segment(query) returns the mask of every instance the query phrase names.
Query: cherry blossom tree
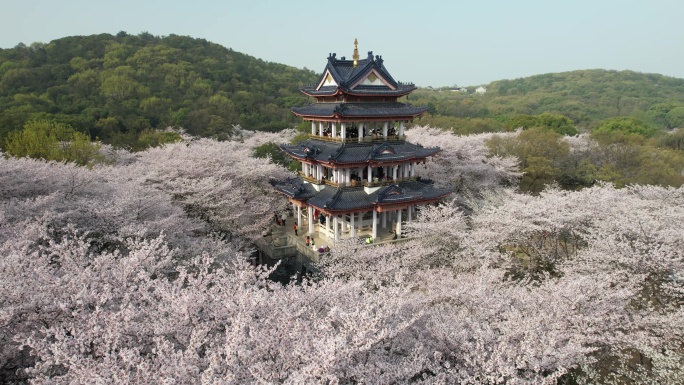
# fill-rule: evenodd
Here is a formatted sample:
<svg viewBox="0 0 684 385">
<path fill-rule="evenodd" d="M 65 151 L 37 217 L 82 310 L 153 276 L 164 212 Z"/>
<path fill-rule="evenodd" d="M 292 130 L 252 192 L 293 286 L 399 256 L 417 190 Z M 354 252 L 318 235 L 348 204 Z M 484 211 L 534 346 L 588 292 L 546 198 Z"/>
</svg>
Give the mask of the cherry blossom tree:
<svg viewBox="0 0 684 385">
<path fill-rule="evenodd" d="M 482 138 L 458 138 L 427 128 L 415 128 L 425 146 L 439 145 L 446 151 L 424 170 L 436 179 L 439 163 L 448 168 L 446 182 L 470 196 L 421 208 L 417 219 L 404 227 L 412 239 L 387 245 L 368 246 L 352 241 L 339 242 L 323 260 L 318 276 L 285 286 L 268 280 L 269 270 L 247 264 L 243 250 L 268 227 L 273 212 L 284 204 L 268 187 L 268 178 L 285 176 L 287 171 L 264 160 L 251 159 L 251 149 L 263 143 L 287 140 L 285 136 L 240 132 L 240 141 L 188 140 L 133 155 L 118 151 L 114 163 L 87 169 L 65 164 L 0 158 L 0 343 L 0 363 L 5 382 L 25 380 L 35 384 L 146 383 L 363 383 L 460 384 L 681 383 L 684 277 L 683 261 L 684 189 L 636 186 L 619 189 L 607 184 L 570 192 L 552 186 L 532 197 L 501 186 L 514 183 L 519 174 L 510 160 L 487 157 Z"/>
<path fill-rule="evenodd" d="M 186 215 L 193 210 L 211 210 L 232 215 L 232 207 L 240 207 L 252 203 L 266 211 L 277 204 L 275 193 L 264 189 L 274 168 L 262 159 L 250 167 L 249 147 L 243 144 L 197 141 L 188 146 L 184 144 L 159 152 L 167 157 L 179 152 L 185 158 L 173 164 L 177 169 L 162 167 L 148 167 L 159 154 L 141 154 L 133 157 L 121 151 L 115 151 L 118 164 L 101 166 L 90 169 L 60 163 L 0 157 L 0 219 L 0 242 L 9 246 L 41 244 L 59 239 L 68 231 L 86 234 L 93 253 L 100 251 L 130 253 L 130 240 L 151 240 L 164 234 L 164 239 L 174 251 L 176 258 L 175 264 L 204 252 L 210 253 L 215 260 L 224 260 L 233 254 L 228 246 L 214 237 L 214 216 Z M 35 328 L 36 322 L 23 322 L 22 317 L 7 313 L 8 320 L 2 331 L 3 344 L 0 350 L 0 367 L 13 367 L 23 354 L 11 340 L 20 331 Z M 234 217 L 243 220 L 227 230 L 250 226 L 258 237 L 271 216 L 256 218 L 260 211 L 254 210 L 236 210 Z M 2 278 L 3 286 L 13 287 L 17 269 L 9 266 Z M 277 140 L 278 135 L 253 135 L 243 140 L 257 144 L 264 140 Z M 33 239 L 20 230 L 34 222 L 39 223 L 43 232 L 31 232 Z M 47 324 L 53 312 L 39 310 L 37 317 Z M 221 194 L 233 197 L 232 206 L 225 206 L 226 199 L 216 203 Z M 231 160 L 244 168 L 236 167 L 223 158 L 225 153 L 236 155 Z M 188 191 L 195 196 L 189 202 L 180 198 Z M 32 292 L 29 286 L 19 285 L 27 296 Z M 176 184 L 168 183 L 165 191 L 161 181 L 172 179 Z M 44 303 L 31 309 L 49 309 Z M 248 244 L 248 238 L 244 241 L 233 243 L 242 245 Z M 7 257 L 2 263 L 12 264 Z M 201 173 L 195 170 L 200 165 Z M 163 174 L 166 169 L 171 175 Z"/>
<path fill-rule="evenodd" d="M 258 134 L 243 138 L 244 142 L 231 141 L 221 142 L 205 139 L 169 144 L 163 147 L 151 149 L 140 154 L 135 162 L 120 168 L 120 172 L 133 176 L 142 184 L 159 190 L 170 195 L 183 206 L 188 213 L 207 222 L 213 227 L 232 237 L 233 242 L 251 241 L 261 236 L 270 223 L 275 211 L 282 211 L 285 205 L 281 197 L 272 190 L 269 180 L 284 178 L 289 175 L 285 169 L 272 163 L 267 159 L 257 159 L 252 156 L 253 148 L 267 141 L 278 140 L 284 136 Z"/>
<path fill-rule="evenodd" d="M 491 250 L 501 252 L 497 264 L 509 263 L 508 269 L 518 276 L 527 277 L 550 273 L 565 280 L 572 274 L 591 278 L 608 274 L 622 279 L 606 280 L 613 283 L 605 290 L 622 290 L 628 292 L 630 300 L 623 305 L 629 312 L 630 320 L 636 320 L 632 333 L 636 336 L 643 334 L 643 338 L 634 338 L 621 345 L 605 344 L 599 354 L 594 355 L 598 365 L 609 366 L 616 374 L 613 379 L 636 378 L 636 383 L 675 383 L 681 381 L 677 371 L 672 371 L 673 363 L 682 363 L 681 334 L 673 333 L 680 325 L 671 318 L 681 312 L 681 282 L 678 278 L 682 272 L 684 257 L 680 233 L 684 219 L 684 190 L 649 186 L 633 186 L 618 190 L 611 185 L 600 185 L 577 192 L 570 192 L 552 188 L 535 197 L 509 191 L 506 198 L 472 216 L 473 237 L 479 237 L 478 245 L 489 244 Z M 628 365 L 635 353 L 644 356 L 646 364 Z M 583 366 L 584 373 L 591 373 L 593 366 Z M 613 333 L 609 328 L 605 333 Z"/>
<path fill-rule="evenodd" d="M 460 194 L 478 194 L 491 189 L 515 184 L 521 175 L 518 169 L 517 159 L 513 157 L 504 158 L 491 155 L 485 143 L 493 134 L 488 133 L 464 136 L 456 136 L 449 132 L 427 126 L 423 127 L 418 126 L 407 131 L 407 139 L 427 147 L 439 147 L 443 150 L 435 157 L 427 161 L 418 174 L 446 186 L 453 188 Z M 498 134 L 499 135 L 515 135 L 514 133 L 508 134 Z"/>
<path fill-rule="evenodd" d="M 115 242 L 118 237 L 138 236 L 143 237 L 156 237 L 162 232 L 167 232 L 167 240 L 176 247 L 193 248 L 193 242 L 204 238 L 192 237 L 192 232 L 207 233 L 206 225 L 196 220 L 188 218 L 181 207 L 173 203 L 170 195 L 148 186 L 142 185 L 117 168 L 96 168 L 91 170 L 71 164 L 38 161 L 27 159 L 1 159 L 0 160 L 0 177 L 4 182 L 0 191 L 4 223 L 0 227 L 0 241 L 12 235 L 16 225 L 30 218 L 41 218 L 57 236 L 64 227 L 70 225 L 82 231 L 87 231 L 103 245 Z"/>
<path fill-rule="evenodd" d="M 14 340 L 24 343 L 39 360 L 27 372 L 35 383 L 65 383 L 72 384 L 111 381 L 115 383 L 146 383 L 170 381 L 183 383 L 322 382 L 359 376 L 353 369 L 360 355 L 405 329 L 416 316 L 403 309 L 401 298 L 409 289 L 392 287 L 368 291 L 362 282 L 324 280 L 300 286 L 282 286 L 267 279 L 268 272 L 257 270 L 237 258 L 226 264 L 218 264 L 208 254 L 194 259 L 171 275 L 167 272 L 174 255 L 161 238 L 145 241 L 129 241 L 128 254 L 103 252 L 93 253 L 86 236 L 71 233 L 58 241 L 50 241 L 46 246 L 18 248 L 14 245 L 4 245 L 3 254 L 10 258 L 2 267 L 23 273 L 22 287 L 16 285 L 13 297 L 3 294 L 6 312 L 3 321 L 27 322 L 21 314 L 35 316 L 27 327 L 15 334 Z M 33 233 L 42 231 L 35 225 L 30 228 Z"/>
</svg>

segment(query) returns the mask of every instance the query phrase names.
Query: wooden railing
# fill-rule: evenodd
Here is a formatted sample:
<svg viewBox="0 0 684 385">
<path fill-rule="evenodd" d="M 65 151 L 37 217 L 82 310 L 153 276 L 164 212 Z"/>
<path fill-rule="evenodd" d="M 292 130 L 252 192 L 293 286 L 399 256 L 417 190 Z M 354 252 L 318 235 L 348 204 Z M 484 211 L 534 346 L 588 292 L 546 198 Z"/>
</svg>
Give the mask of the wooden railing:
<svg viewBox="0 0 684 385">
<path fill-rule="evenodd" d="M 309 138 L 323 141 L 332 142 L 337 142 L 356 143 L 360 142 L 363 143 L 378 142 L 391 141 L 404 140 L 406 136 L 402 135 L 389 135 L 386 137 L 380 135 L 378 136 L 363 136 L 360 141 L 358 137 L 352 137 L 348 136 L 344 138 L 340 136 L 335 137 L 315 135 L 309 134 Z"/>
<path fill-rule="evenodd" d="M 322 180 L 318 180 L 310 176 L 306 176 L 302 171 L 298 172 L 299 176 L 304 180 L 309 182 L 313 184 L 323 184 L 323 182 Z"/>
<path fill-rule="evenodd" d="M 409 181 L 413 181 L 417 180 L 417 177 L 405 177 L 407 178 L 386 179 L 378 180 L 374 180 L 370 182 L 366 181 L 359 182 L 365 187 L 376 187 L 385 185 L 396 184 L 402 182 Z"/>
<path fill-rule="evenodd" d="M 299 176 L 304 180 L 314 184 L 324 184 L 329 186 L 342 188 L 347 187 L 375 187 L 387 185 L 394 184 L 407 181 L 413 181 L 417 180 L 417 177 L 410 177 L 390 179 L 374 180 L 370 182 L 366 180 L 358 181 L 345 182 L 341 182 L 337 183 L 333 181 L 328 179 L 318 180 L 312 177 L 306 175 L 300 171 Z"/>
</svg>

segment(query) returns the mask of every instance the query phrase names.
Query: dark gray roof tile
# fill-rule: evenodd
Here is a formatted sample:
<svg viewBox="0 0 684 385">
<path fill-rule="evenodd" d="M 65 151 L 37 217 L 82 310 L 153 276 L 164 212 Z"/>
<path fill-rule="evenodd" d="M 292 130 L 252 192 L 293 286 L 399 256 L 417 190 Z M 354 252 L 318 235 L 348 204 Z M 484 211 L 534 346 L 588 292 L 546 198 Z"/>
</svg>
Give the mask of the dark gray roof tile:
<svg viewBox="0 0 684 385">
<path fill-rule="evenodd" d="M 419 107 L 397 102 L 391 102 L 387 103 L 315 103 L 307 106 L 299 107 L 292 107 L 292 112 L 301 116 L 328 117 L 332 117 L 336 115 L 349 118 L 379 117 L 413 117 L 418 116 L 427 111 L 427 107 Z"/>
<path fill-rule="evenodd" d="M 278 191 L 289 197 L 299 200 L 306 200 L 311 198 L 315 196 L 317 192 L 311 184 L 304 182 L 298 178 L 289 178 L 285 180 L 275 180 L 271 181 L 272 186 Z"/>
<path fill-rule="evenodd" d="M 399 203 L 403 203 L 433 201 L 441 198 L 453 193 L 448 189 L 437 189 L 430 183 L 426 181 L 410 181 L 384 187 L 371 194 L 367 194 L 363 187 L 341 188 L 327 186 L 313 197 L 308 200 L 308 204 L 319 209 L 329 211 L 345 211 L 366 209 L 370 210 L 376 206 L 389 205 Z"/>
<path fill-rule="evenodd" d="M 280 148 L 289 155 L 302 159 L 308 159 L 321 162 L 333 162 L 343 164 L 348 163 L 393 162 L 408 161 L 414 159 L 424 159 L 437 153 L 442 150 L 438 147 L 430 148 L 425 148 L 419 145 L 403 141 L 376 143 L 368 143 L 348 142 L 344 143 L 332 142 L 327 142 L 315 139 L 311 139 L 297 144 L 281 144 Z"/>
</svg>

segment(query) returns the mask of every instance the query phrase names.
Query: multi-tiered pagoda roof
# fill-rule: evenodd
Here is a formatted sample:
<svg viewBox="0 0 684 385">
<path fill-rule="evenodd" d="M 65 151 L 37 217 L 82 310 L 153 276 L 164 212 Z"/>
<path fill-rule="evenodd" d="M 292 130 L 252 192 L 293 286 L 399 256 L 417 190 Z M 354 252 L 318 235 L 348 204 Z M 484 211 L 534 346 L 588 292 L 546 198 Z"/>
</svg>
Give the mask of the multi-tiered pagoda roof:
<svg viewBox="0 0 684 385">
<path fill-rule="evenodd" d="M 430 181 L 420 179 L 416 174 L 420 164 L 440 152 L 439 148 L 426 148 L 420 145 L 407 142 L 404 135 L 405 124 L 427 111 L 426 107 L 407 104 L 397 100 L 415 89 L 415 85 L 396 82 L 385 66 L 382 57 L 369 52 L 366 59 L 359 59 L 357 47 L 351 61 L 331 53 L 318 83 L 301 87 L 301 92 L 316 99 L 315 103 L 301 107 L 293 107 L 291 112 L 311 122 L 311 133 L 309 139 L 296 144 L 283 144 L 279 147 L 289 156 L 303 163 L 299 177 L 273 182 L 274 189 L 287 196 L 294 206 L 308 209 L 309 232 L 314 233 L 313 217 L 323 214 L 334 219 L 334 235 L 336 240 L 340 232 L 351 227 L 352 237 L 359 222 L 366 225 L 370 214 L 374 237 L 381 213 L 383 227 L 388 214 L 397 223 L 397 233 L 400 233 L 403 211 L 409 221 L 417 205 L 434 202 L 452 193 L 449 189 L 436 188 Z M 330 222 L 323 230 L 330 236 Z M 298 220 L 302 222 L 302 215 L 299 209 Z M 359 217 L 355 223 L 356 213 Z"/>
</svg>

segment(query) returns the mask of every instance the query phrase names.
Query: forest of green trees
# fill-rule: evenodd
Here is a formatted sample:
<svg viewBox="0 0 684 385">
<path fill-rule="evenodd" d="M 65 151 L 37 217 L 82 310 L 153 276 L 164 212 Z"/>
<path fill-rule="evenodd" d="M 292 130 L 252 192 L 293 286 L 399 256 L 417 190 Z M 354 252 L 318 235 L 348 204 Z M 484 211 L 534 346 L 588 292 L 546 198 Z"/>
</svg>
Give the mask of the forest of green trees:
<svg viewBox="0 0 684 385">
<path fill-rule="evenodd" d="M 487 85 L 485 94 L 474 94 L 474 87 L 468 87 L 466 92 L 459 92 L 454 86 L 437 89 L 420 89 L 410 95 L 411 103 L 430 106 L 429 114 L 421 119 L 421 123 L 437 127 L 452 128 L 456 134 L 491 132 L 520 127 L 513 119 L 519 116 L 546 114 L 567 116 L 578 128 L 590 130 L 600 125 L 602 121 L 609 118 L 630 116 L 656 128 L 669 129 L 684 126 L 684 80 L 656 74 L 647 74 L 630 71 L 579 70 L 570 72 L 546 74 L 517 79 L 496 81 Z"/>
<path fill-rule="evenodd" d="M 451 87 L 436 89 L 420 89 L 410 95 L 410 103 L 429 106 L 428 113 L 416 120 L 417 124 L 442 128 L 459 135 L 493 132 L 509 132 L 522 128 L 523 132 L 516 136 L 495 136 L 488 142 L 493 155 L 517 157 L 523 175 L 519 187 L 522 191 L 539 192 L 548 184 L 554 182 L 567 189 L 577 189 L 590 186 L 600 180 L 623 186 L 631 184 L 654 184 L 679 186 L 684 183 L 684 118 L 684 80 L 655 74 L 646 74 L 629 71 L 582 70 L 570 72 L 540 75 L 519 79 L 497 81 L 487 85 L 485 93 L 477 94 L 472 86 L 464 90 Z M 567 140 L 578 135 L 589 135 L 590 140 Z"/>
<path fill-rule="evenodd" d="M 190 134 L 220 138 L 230 134 L 234 124 L 258 130 L 275 131 L 294 125 L 297 120 L 289 111 L 290 106 L 307 103 L 297 89 L 303 84 L 315 81 L 317 75 L 312 72 L 261 60 L 205 40 L 175 35 L 160 37 L 145 33 L 133 36 L 121 31 L 115 36 L 106 34 L 60 38 L 49 43 L 20 44 L 11 49 L 0 49 L 0 143 L 4 145 L 10 132 L 19 130 L 29 121 L 47 121 L 68 125 L 92 138 L 121 147 L 140 149 L 147 147 L 156 128 L 181 127 Z"/>
</svg>

